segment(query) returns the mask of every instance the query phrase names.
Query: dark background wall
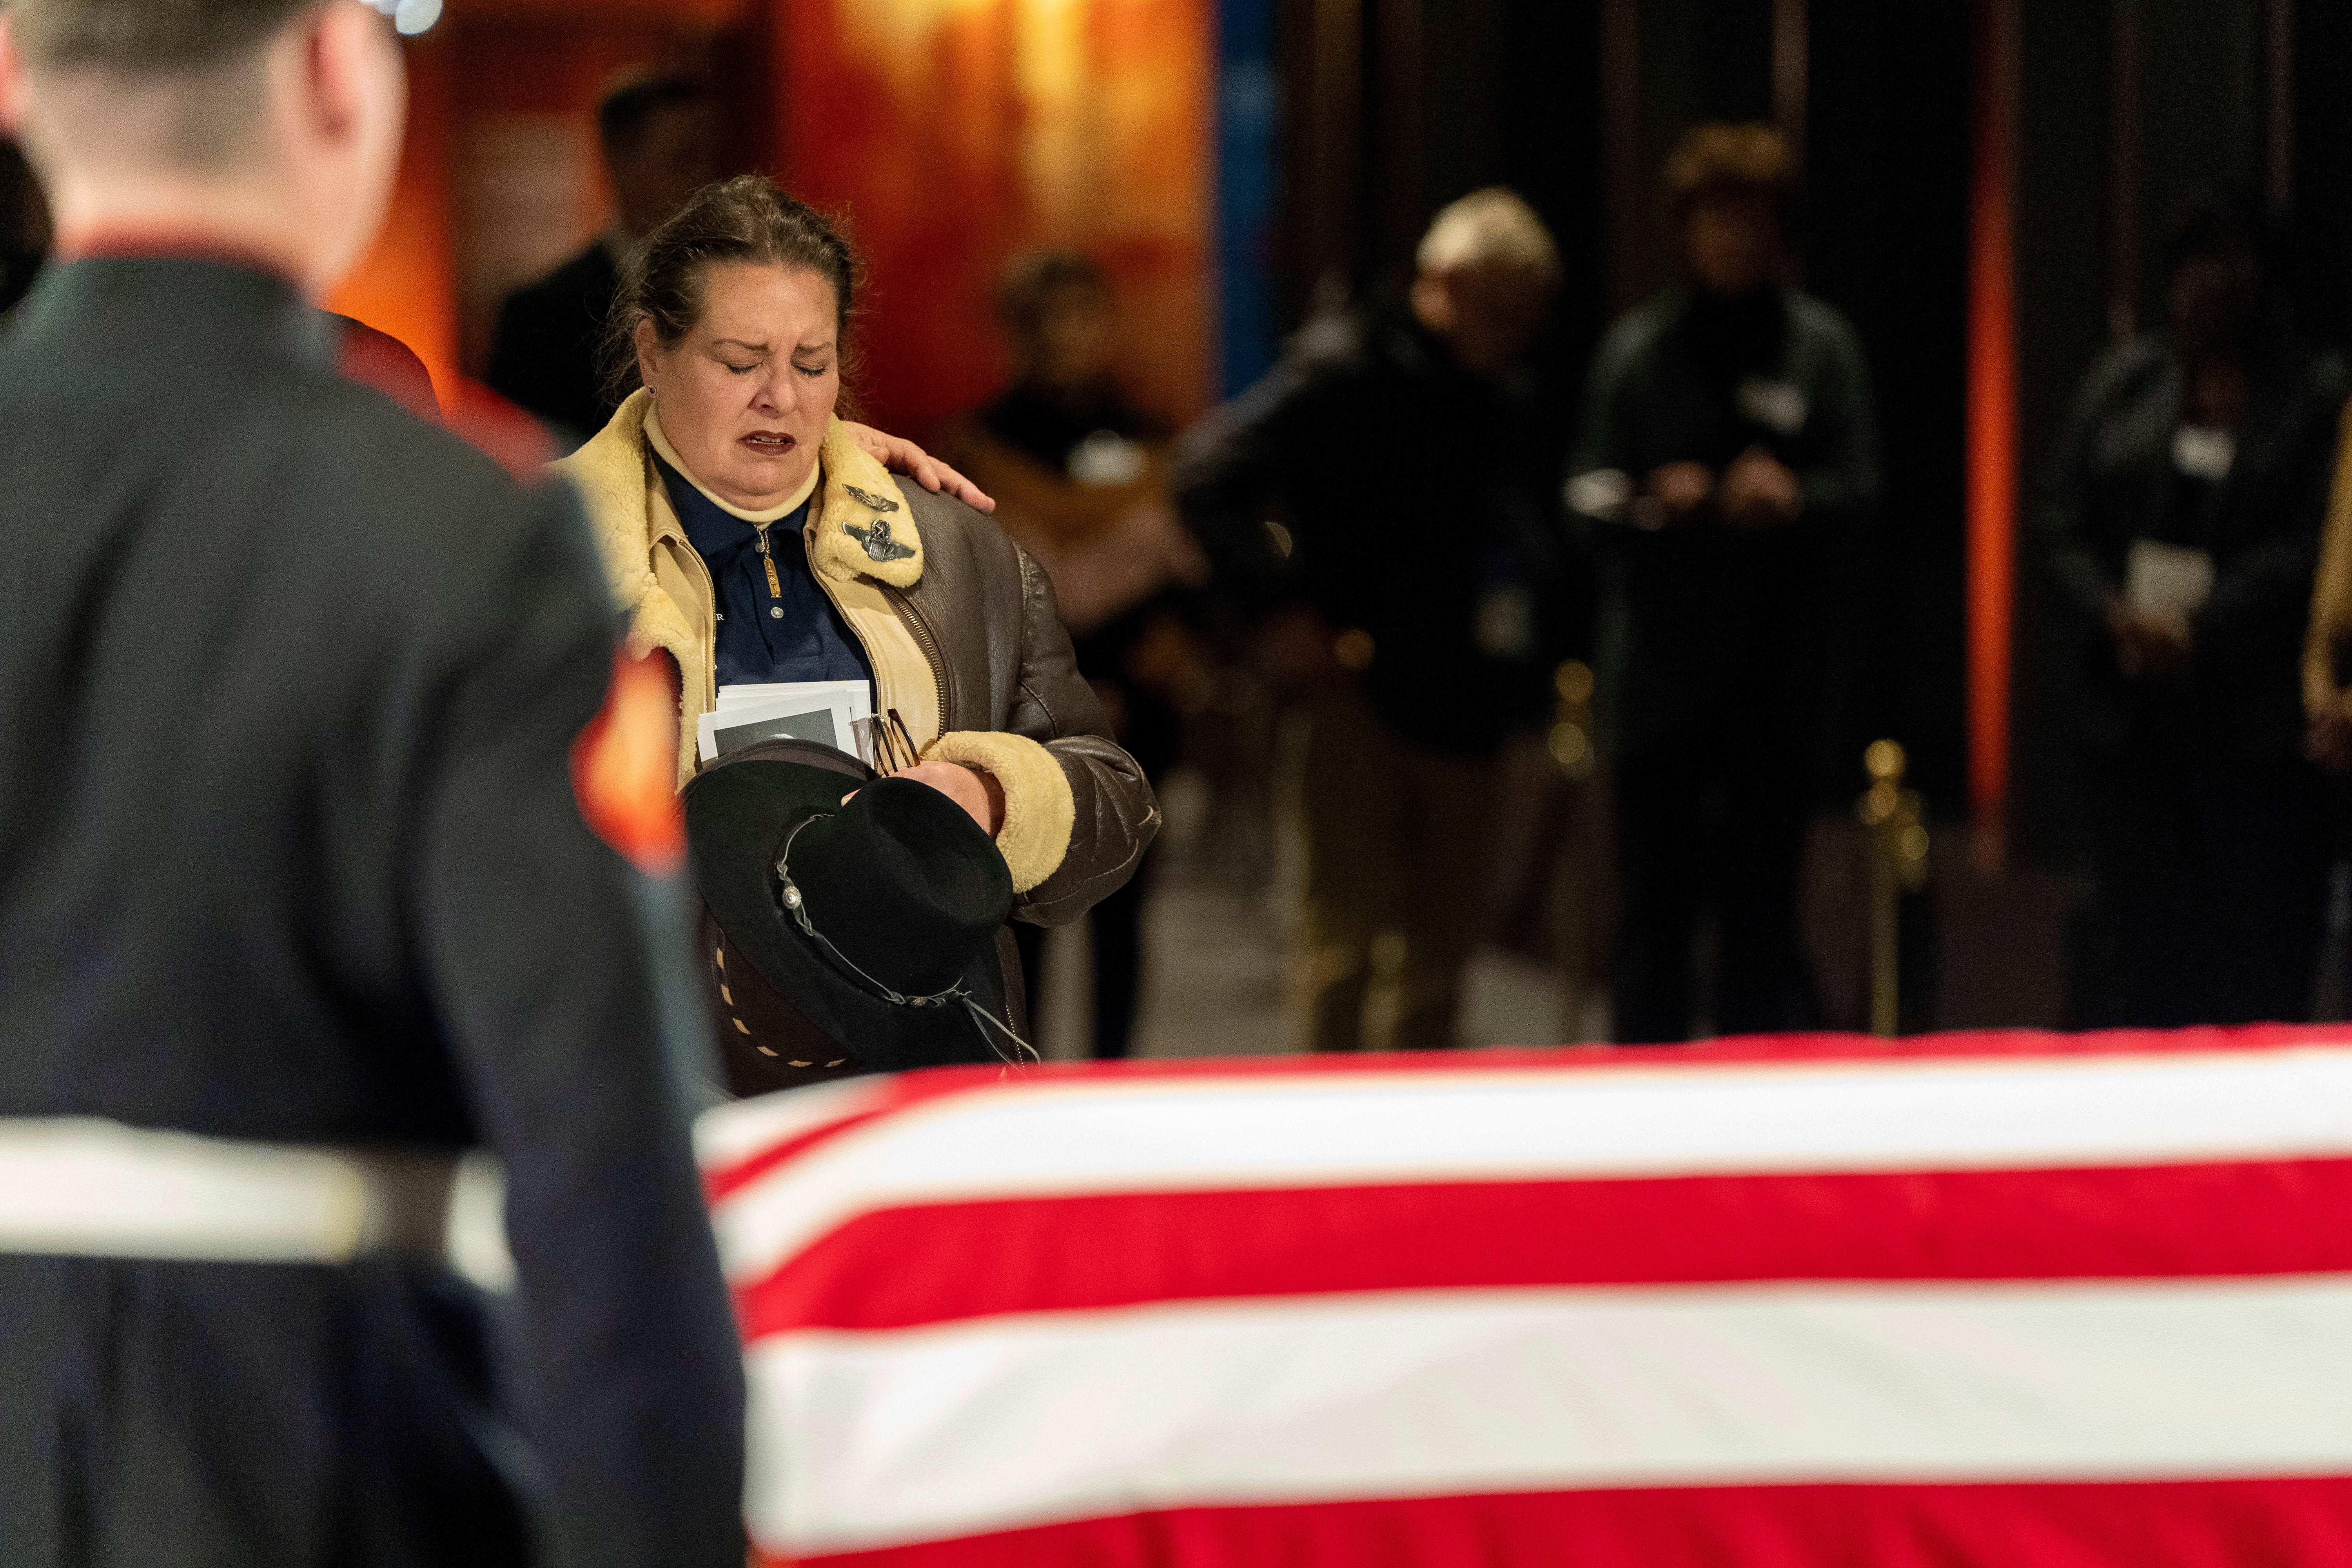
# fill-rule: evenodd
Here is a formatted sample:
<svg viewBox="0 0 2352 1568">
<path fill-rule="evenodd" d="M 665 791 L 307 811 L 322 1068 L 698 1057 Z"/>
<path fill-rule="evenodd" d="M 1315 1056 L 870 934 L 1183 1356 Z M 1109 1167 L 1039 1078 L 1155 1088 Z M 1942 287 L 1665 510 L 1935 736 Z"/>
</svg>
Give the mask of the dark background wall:
<svg viewBox="0 0 2352 1568">
<path fill-rule="evenodd" d="M 1887 492 L 1869 558 L 1856 564 L 1856 637 L 1832 776 L 1858 788 L 1860 749 L 1879 734 L 1898 737 L 1911 753 L 1914 775 L 1939 802 L 1958 805 L 1963 777 L 1962 489 L 1969 31 L 1965 6 L 1882 5 L 1868 0 L 1814 0 L 1810 8 L 1805 132 L 1809 202 L 1803 234 L 1805 286 L 1848 313 L 1864 342 L 1873 374 Z"/>
<path fill-rule="evenodd" d="M 1281 0 L 1280 8 L 1281 174 L 1274 258 L 1276 291 L 1289 326 L 1312 307 L 1318 290 L 1372 289 L 1401 278 L 1422 231 L 1438 206 L 1469 191 L 1500 182 L 1519 190 L 1555 227 L 1568 273 L 1563 297 L 1571 336 L 1589 340 L 1600 323 L 1604 250 L 1601 184 L 1598 0 Z"/>
<path fill-rule="evenodd" d="M 2020 7 L 2015 87 L 2018 121 L 2015 245 L 2021 543 L 2011 712 L 2011 848 L 2032 863 L 2063 863 L 2072 857 L 2076 830 L 2068 719 L 2073 701 L 2072 663 L 2058 645 L 2034 523 L 2041 473 L 2077 382 L 2112 336 L 2109 258 L 2116 247 L 2107 175 L 2113 158 L 2108 50 L 2116 5 Z"/>
</svg>

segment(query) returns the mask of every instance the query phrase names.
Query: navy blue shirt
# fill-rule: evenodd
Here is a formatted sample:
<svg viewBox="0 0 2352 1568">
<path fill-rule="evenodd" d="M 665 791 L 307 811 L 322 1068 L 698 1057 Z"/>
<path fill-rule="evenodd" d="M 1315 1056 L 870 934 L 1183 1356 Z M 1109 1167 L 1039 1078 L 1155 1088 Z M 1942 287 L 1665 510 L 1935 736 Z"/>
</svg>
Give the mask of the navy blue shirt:
<svg viewBox="0 0 2352 1568">
<path fill-rule="evenodd" d="M 722 509 L 656 453 L 652 457 L 688 539 L 709 570 L 717 599 L 717 680 L 720 686 L 751 683 L 860 679 L 872 683 L 873 672 L 862 647 L 811 570 L 800 532 L 809 515 L 808 502 L 767 526 L 781 595 L 771 593 L 757 526 Z"/>
</svg>

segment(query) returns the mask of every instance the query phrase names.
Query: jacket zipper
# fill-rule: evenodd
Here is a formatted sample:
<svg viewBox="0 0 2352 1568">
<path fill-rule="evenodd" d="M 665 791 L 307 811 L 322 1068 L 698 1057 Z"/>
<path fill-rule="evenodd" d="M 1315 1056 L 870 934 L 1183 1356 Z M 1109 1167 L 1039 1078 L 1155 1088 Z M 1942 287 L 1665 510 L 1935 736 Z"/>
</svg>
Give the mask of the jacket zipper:
<svg viewBox="0 0 2352 1568">
<path fill-rule="evenodd" d="M 883 595 L 908 626 L 933 675 L 939 716 L 939 732 L 945 735 L 952 727 L 949 709 L 949 686 L 944 658 L 933 634 L 903 589 L 877 582 Z"/>
</svg>

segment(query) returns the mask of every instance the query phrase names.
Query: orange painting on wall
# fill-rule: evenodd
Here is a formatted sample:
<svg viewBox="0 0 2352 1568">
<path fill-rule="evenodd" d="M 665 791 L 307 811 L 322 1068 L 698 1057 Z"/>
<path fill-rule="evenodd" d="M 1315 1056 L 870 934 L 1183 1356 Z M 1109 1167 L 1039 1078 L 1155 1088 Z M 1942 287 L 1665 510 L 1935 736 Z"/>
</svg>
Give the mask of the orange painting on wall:
<svg viewBox="0 0 2352 1568">
<path fill-rule="evenodd" d="M 855 385 L 866 417 L 920 437 L 995 393 L 1006 374 L 992 300 L 1008 262 L 1024 251 L 1046 247 L 1083 251 L 1108 270 L 1119 295 L 1124 330 L 1123 378 L 1139 403 L 1177 423 L 1197 415 L 1209 399 L 1212 333 L 1210 127 L 1213 16 L 1208 0 L 803 0 L 777 16 L 783 174 L 797 195 L 848 217 L 871 270 L 858 329 L 863 367 Z"/>
</svg>

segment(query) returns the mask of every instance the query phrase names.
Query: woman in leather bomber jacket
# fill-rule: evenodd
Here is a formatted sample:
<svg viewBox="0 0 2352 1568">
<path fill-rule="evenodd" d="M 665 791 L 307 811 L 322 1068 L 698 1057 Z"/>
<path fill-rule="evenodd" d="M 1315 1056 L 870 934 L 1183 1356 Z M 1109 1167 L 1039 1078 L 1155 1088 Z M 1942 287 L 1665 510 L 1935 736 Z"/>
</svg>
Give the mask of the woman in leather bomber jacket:
<svg viewBox="0 0 2352 1568">
<path fill-rule="evenodd" d="M 867 679 L 876 715 L 896 714 L 920 759 L 898 773 L 940 788 L 992 834 L 1013 878 L 1015 918 L 1050 925 L 1072 921 L 1127 879 L 1158 827 L 1160 813 L 1139 768 L 1115 742 L 1092 689 L 1079 675 L 1045 575 L 989 518 L 950 496 L 900 484 L 835 419 L 857 260 L 828 221 L 760 176 L 711 185 L 646 240 L 625 276 L 612 331 L 622 374 L 640 382 L 600 435 L 555 467 L 579 489 L 626 626 L 629 656 L 666 652 L 675 663 L 679 702 L 677 778 L 681 787 L 696 773 L 698 721 L 729 683 Z"/>
</svg>

